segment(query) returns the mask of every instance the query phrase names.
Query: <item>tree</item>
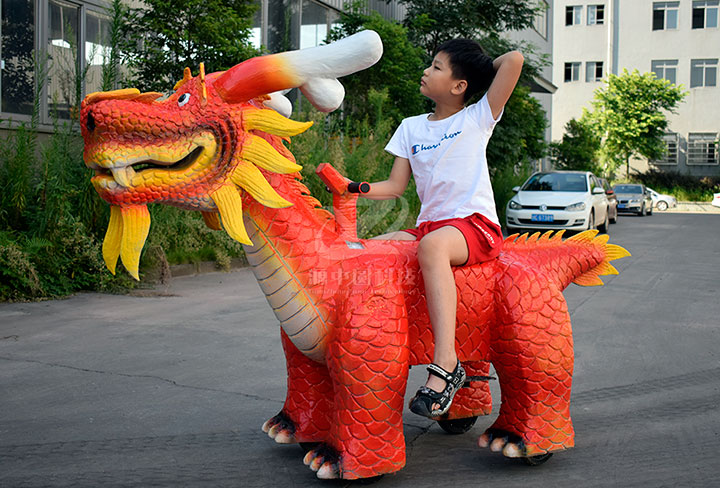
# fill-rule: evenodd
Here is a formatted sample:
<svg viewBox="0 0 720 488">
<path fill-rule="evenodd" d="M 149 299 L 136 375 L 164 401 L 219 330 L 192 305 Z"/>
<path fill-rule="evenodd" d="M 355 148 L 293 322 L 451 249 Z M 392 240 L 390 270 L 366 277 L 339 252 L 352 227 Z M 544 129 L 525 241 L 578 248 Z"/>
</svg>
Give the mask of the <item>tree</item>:
<svg viewBox="0 0 720 488">
<path fill-rule="evenodd" d="M 363 13 L 361 4 L 355 3 L 349 12 L 342 15 L 338 26 L 334 28 L 328 37 L 328 42 L 343 38 L 364 29 L 375 30 L 380 36 L 383 43 L 383 56 L 374 66 L 343 78 L 342 82 L 346 89 L 346 97 L 343 108 L 344 114 L 351 123 L 360 122 L 366 118 L 374 126 L 378 117 L 376 104 L 370 103 L 370 91 L 387 91 L 388 98 L 383 107 L 383 115 L 390 117 L 397 125 L 405 117 L 421 113 L 426 109 L 425 99 L 419 91 L 419 83 L 424 67 L 423 50 L 413 46 L 409 41 L 406 30 L 402 25 L 386 20 L 375 11 L 368 14 Z"/>
<path fill-rule="evenodd" d="M 134 73 L 134 82 L 141 90 L 168 91 L 182 75 L 184 67 L 190 67 L 194 71 L 198 69 L 199 63 L 203 62 L 207 73 L 225 70 L 257 54 L 256 50 L 249 44 L 250 28 L 257 5 L 254 0 L 144 0 L 143 7 L 133 10 L 126 25 L 126 41 L 123 47 L 128 62 Z"/>
<path fill-rule="evenodd" d="M 663 136 L 669 126 L 664 110 L 673 113 L 686 94 L 681 87 L 676 86 L 663 79 L 657 79 L 654 73 L 640 73 L 637 69 L 630 73 L 625 68 L 621 75 L 610 74 L 603 87 L 597 89 L 592 102 L 593 112 L 586 112 L 585 116 L 602 138 L 601 153 L 612 173 L 623 161 L 626 165 L 626 173 L 629 177 L 629 161 L 632 156 L 641 156 L 651 159 L 659 159 L 664 155 L 665 147 Z"/>
<path fill-rule="evenodd" d="M 598 175 L 604 173 L 603 172 L 598 160 L 598 152 L 600 148 L 601 139 L 594 130 L 592 126 L 583 119 L 578 120 L 573 117 L 565 126 L 565 131 L 561 142 L 557 142 L 551 143 L 551 152 L 559 169 L 571 170 L 590 171 Z"/>
</svg>

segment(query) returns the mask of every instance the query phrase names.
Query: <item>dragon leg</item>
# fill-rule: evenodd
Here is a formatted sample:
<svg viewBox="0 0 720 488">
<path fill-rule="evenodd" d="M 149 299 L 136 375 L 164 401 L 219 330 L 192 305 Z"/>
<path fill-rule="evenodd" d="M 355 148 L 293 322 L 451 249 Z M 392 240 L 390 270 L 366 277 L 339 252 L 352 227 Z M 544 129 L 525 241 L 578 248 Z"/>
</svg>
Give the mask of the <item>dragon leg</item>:
<svg viewBox="0 0 720 488">
<path fill-rule="evenodd" d="M 318 472 L 318 477 L 351 479 L 368 478 L 400 470 L 405 464 L 405 443 L 402 420 L 404 397 L 408 373 L 408 328 L 403 296 L 388 286 L 383 289 L 365 288 L 349 295 L 344 301 L 343 310 L 339 313 L 335 339 L 329 348 L 328 365 L 334 383 L 335 405 L 334 417 L 328 440 L 306 456 L 305 463 Z"/>
<path fill-rule="evenodd" d="M 494 332 L 491 347 L 491 357 L 500 381 L 502 403 L 498 418 L 479 440 L 481 446 L 489 445 L 494 450 L 503 450 L 504 454 L 511 457 L 529 457 L 548 452 L 566 449 L 574 446 L 574 432 L 569 411 L 574 355 L 570 319 L 565 300 L 559 290 L 550 291 L 548 286 L 542 296 L 523 298 L 527 309 L 517 316 L 515 321 L 500 326 Z"/>
<path fill-rule="evenodd" d="M 306 442 L 320 442 L 326 439 L 332 420 L 333 386 L 326 366 L 310 359 L 300 352 L 287 336 L 285 332 L 281 330 L 282 343 L 286 358 L 288 379 L 286 400 L 281 412 L 266 422 L 263 428 L 267 433 L 279 443 Z"/>
</svg>

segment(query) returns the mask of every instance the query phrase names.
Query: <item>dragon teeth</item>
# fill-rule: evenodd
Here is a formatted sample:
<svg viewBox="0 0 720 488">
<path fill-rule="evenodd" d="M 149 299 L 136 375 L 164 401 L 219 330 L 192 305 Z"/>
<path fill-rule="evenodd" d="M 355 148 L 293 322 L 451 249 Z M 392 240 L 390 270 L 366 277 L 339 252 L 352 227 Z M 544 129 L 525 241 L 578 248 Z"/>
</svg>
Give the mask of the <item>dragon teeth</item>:
<svg viewBox="0 0 720 488">
<path fill-rule="evenodd" d="M 132 167 L 126 166 L 127 167 L 116 168 L 112 168 L 111 171 L 116 182 L 123 187 L 128 188 L 132 186 L 131 182 L 136 173 Z"/>
</svg>

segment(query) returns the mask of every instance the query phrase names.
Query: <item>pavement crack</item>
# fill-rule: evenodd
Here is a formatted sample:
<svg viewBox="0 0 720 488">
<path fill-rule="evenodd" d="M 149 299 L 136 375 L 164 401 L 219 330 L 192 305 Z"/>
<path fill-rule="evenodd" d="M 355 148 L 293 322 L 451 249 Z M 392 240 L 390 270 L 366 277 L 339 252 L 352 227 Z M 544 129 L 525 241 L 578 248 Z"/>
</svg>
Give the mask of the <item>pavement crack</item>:
<svg viewBox="0 0 720 488">
<path fill-rule="evenodd" d="M 154 375 L 123 373 L 84 368 L 57 363 L 53 363 L 30 359 L 0 356 L 0 360 L 38 364 L 51 367 L 61 368 L 88 373 L 140 379 L 154 379 L 181 388 L 201 391 L 205 391 L 230 394 L 256 400 L 274 402 L 282 404 L 283 401 L 246 393 L 222 389 L 198 386 L 183 384 L 173 380 Z"/>
</svg>

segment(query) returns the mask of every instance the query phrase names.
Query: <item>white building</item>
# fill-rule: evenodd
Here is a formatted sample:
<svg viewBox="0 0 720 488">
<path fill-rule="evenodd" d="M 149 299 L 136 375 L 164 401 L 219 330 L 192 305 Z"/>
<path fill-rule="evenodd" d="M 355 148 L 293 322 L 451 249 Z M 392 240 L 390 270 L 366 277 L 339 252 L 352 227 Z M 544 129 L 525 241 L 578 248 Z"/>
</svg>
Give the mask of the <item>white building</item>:
<svg viewBox="0 0 720 488">
<path fill-rule="evenodd" d="M 583 107 L 589 108 L 594 92 L 609 73 L 620 74 L 623 69 L 651 72 L 683 87 L 689 92 L 675 114 L 668 114 L 670 132 L 666 136 L 668 155 L 663 161 L 634 160 L 631 168 L 643 172 L 650 167 L 675 171 L 701 176 L 720 175 L 720 163 L 717 143 L 720 131 L 720 89 L 717 78 L 720 53 L 719 0 L 687 0 L 665 1 L 641 0 L 556 0 L 554 9 L 553 82 L 558 88 L 553 100 L 551 138 L 560 141 L 564 132 L 564 125 L 572 118 L 581 116 Z"/>
</svg>

